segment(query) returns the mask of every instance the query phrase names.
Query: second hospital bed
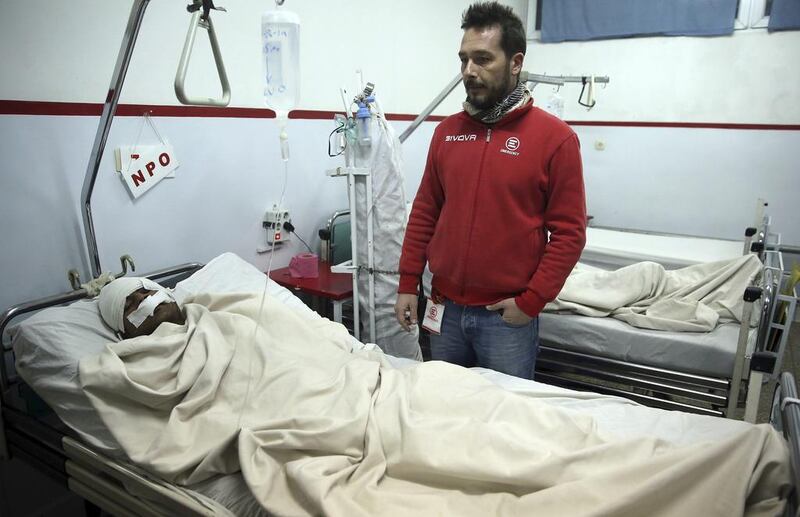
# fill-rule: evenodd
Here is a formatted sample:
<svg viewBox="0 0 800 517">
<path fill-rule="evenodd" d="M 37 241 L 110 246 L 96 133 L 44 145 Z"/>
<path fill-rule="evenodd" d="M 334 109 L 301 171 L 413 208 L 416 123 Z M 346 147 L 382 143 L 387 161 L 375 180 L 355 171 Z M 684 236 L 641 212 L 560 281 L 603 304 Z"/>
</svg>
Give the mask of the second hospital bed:
<svg viewBox="0 0 800 517">
<path fill-rule="evenodd" d="M 756 253 L 764 265 L 760 282 L 741 293 L 758 314 L 758 326 L 750 329 L 734 323 L 721 324 L 711 332 L 671 332 L 636 328 L 612 318 L 593 318 L 569 314 L 542 313 L 540 323 L 541 350 L 536 373 L 540 380 L 574 388 L 587 389 L 624 396 L 653 406 L 716 415 L 734 416 L 734 407 L 745 405 L 745 419 L 755 421 L 761 382 L 765 377 L 776 378 L 781 370 L 783 356 L 796 306 L 796 293 L 785 272 L 781 252 L 770 249 L 769 217 L 764 216 L 760 227 L 746 229 L 744 242 L 673 235 L 645 233 L 606 228 L 587 228 L 587 246 L 581 257 L 581 263 L 610 270 L 647 260 L 661 264 L 667 269 L 676 269 L 700 263 L 737 258 L 743 251 Z"/>
<path fill-rule="evenodd" d="M 20 379 L 13 379 L 3 392 L 1 446 L 15 456 L 19 456 L 65 482 L 70 489 L 102 508 L 116 515 L 260 515 L 264 513 L 253 497 L 240 474 L 222 476 L 185 488 L 167 484 L 128 463 L 120 448 L 81 390 L 77 378 L 77 363 L 83 357 L 98 353 L 114 336 L 101 322 L 94 300 L 81 300 L 70 305 L 46 309 L 18 325 L 13 332 L 13 346 Z M 591 416 L 599 430 L 620 437 L 651 437 L 684 444 L 719 441 L 747 428 L 747 423 L 645 407 L 624 399 L 564 389 L 515 378 L 487 370 L 475 369 L 478 373 L 503 388 L 579 414 Z M 264 284 L 264 274 L 233 254 L 223 254 L 176 286 L 175 293 L 180 297 L 203 291 L 237 292 L 246 291 L 258 292 Z M 270 282 L 268 292 L 296 310 L 317 317 L 290 292 Z M 790 430 L 795 406 L 787 405 L 781 408 L 787 416 L 781 419 L 792 449 L 796 448 L 796 435 Z M 55 410 L 55 415 L 47 411 L 30 392 L 30 388 Z M 413 366 L 409 360 L 390 359 L 397 368 Z M 749 478 L 754 472 L 740 472 L 733 475 Z M 0 330 L 9 322 L 5 317 L 0 323 Z M 354 348 L 366 346 L 353 339 Z M 198 266 L 188 266 L 177 270 L 193 270 Z M 793 382 L 786 381 L 787 388 L 794 389 Z M 788 391 L 782 396 L 791 398 L 793 392 Z M 172 270 L 155 275 L 160 278 Z"/>
</svg>

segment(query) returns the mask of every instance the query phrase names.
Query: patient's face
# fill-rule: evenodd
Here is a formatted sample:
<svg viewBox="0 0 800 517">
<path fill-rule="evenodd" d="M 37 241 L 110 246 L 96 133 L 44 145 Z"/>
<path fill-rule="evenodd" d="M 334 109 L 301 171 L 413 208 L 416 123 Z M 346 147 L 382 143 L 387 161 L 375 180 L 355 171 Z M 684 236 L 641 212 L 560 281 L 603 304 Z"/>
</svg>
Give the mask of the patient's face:
<svg viewBox="0 0 800 517">
<path fill-rule="evenodd" d="M 123 337 L 126 339 L 150 334 L 156 330 L 161 323 L 168 322 L 181 325 L 185 322 L 185 318 L 177 303 L 173 302 L 163 302 L 156 307 L 153 314 L 143 321 L 139 327 L 135 327 L 128 319 L 128 316 L 137 309 L 142 302 L 149 296 L 157 292 L 155 291 L 142 288 L 129 295 L 126 299 L 124 311 L 124 330 Z"/>
</svg>

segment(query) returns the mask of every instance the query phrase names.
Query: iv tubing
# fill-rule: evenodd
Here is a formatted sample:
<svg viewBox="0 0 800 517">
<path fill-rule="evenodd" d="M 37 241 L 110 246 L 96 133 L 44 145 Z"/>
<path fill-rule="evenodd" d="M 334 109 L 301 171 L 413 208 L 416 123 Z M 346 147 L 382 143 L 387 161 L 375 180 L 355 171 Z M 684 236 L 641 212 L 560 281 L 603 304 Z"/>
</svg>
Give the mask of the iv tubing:
<svg viewBox="0 0 800 517">
<path fill-rule="evenodd" d="M 258 315 L 254 323 L 254 329 L 248 353 L 250 355 L 256 342 L 268 286 L 270 280 L 270 276 L 276 241 L 273 239 L 266 273 L 264 287 L 261 294 L 261 298 L 259 306 Z M 244 398 L 237 421 L 237 428 L 241 428 L 242 424 L 241 420 L 245 409 L 248 403 L 252 381 L 252 356 L 248 360 L 248 365 L 247 386 Z M 288 181 L 288 151 L 287 157 L 284 161 L 284 180 L 278 206 L 282 206 L 285 193 Z"/>
</svg>

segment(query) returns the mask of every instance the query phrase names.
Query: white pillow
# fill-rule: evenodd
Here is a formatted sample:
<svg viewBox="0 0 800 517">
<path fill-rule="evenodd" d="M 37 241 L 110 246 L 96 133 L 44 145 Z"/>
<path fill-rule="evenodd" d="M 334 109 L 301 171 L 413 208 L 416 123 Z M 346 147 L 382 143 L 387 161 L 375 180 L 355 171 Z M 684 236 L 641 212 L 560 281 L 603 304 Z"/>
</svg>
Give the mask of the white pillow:
<svg viewBox="0 0 800 517">
<path fill-rule="evenodd" d="M 11 329 L 13 347 L 16 359 L 16 370 L 32 389 L 54 410 L 64 423 L 73 429 L 88 443 L 111 455 L 119 455 L 120 448 L 108 429 L 96 413 L 81 389 L 78 376 L 78 363 L 82 358 L 100 354 L 107 344 L 119 340 L 112 330 L 102 321 L 96 300 L 80 300 L 68 306 L 50 308 L 40 311 Z"/>
<path fill-rule="evenodd" d="M 201 269 L 183 281 L 177 284 L 174 290 L 175 298 L 182 302 L 189 295 L 203 292 L 208 293 L 263 292 L 266 278 L 266 274 L 233 253 L 228 252 L 220 255 L 211 260 Z M 290 291 L 272 281 L 268 283 L 267 292 L 274 297 L 303 314 L 313 318 L 321 317 L 306 305 Z"/>
</svg>

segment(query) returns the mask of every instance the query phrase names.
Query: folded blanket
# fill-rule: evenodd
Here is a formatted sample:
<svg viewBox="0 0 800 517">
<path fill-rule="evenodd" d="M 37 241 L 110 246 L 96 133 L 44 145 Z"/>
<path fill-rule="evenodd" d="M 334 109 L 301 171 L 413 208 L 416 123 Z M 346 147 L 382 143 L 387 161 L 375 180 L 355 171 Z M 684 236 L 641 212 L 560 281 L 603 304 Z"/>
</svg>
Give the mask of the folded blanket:
<svg viewBox="0 0 800 517">
<path fill-rule="evenodd" d="M 310 321 L 267 297 L 261 312 L 259 295 L 200 295 L 186 301 L 187 321 L 184 326 L 164 324 L 153 335 L 110 344 L 103 354 L 80 361 L 80 380 L 95 408 L 133 461 L 168 480 L 186 485 L 240 469 L 254 496 L 270 514 L 347 516 L 460 515 L 571 515 L 708 515 L 775 514 L 783 504 L 779 496 L 788 484 L 788 459 L 782 439 L 770 426 L 743 426 L 741 431 L 712 442 L 681 446 L 656 439 L 606 437 L 597 431 L 592 418 L 501 389 L 468 369 L 436 361 L 393 370 L 379 352 L 351 353 L 345 328 L 325 320 Z"/>
<path fill-rule="evenodd" d="M 651 262 L 641 262 L 613 271 L 606 271 L 578 266 L 573 271 L 556 299 L 545 307 L 546 312 L 564 311 L 592 317 L 614 317 L 637 327 L 659 330 L 701 332 L 713 330 L 719 323 L 741 320 L 744 303 L 742 299 L 745 289 L 754 283 L 762 271 L 762 264 L 755 255 L 749 254 L 736 259 L 695 265 L 676 270 L 665 270 L 661 265 Z"/>
</svg>

